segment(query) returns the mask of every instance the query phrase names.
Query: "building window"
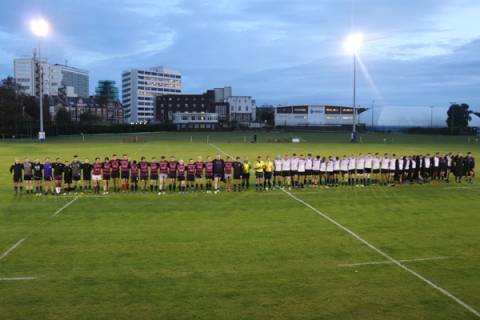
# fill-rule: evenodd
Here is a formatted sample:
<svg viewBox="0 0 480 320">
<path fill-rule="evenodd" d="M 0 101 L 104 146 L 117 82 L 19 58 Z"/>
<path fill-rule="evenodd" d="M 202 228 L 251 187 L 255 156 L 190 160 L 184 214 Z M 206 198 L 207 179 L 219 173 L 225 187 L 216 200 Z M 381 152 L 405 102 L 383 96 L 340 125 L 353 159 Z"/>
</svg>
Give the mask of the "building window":
<svg viewBox="0 0 480 320">
<path fill-rule="evenodd" d="M 246 111 L 249 111 L 249 108 L 247 104 L 246 109 Z"/>
<path fill-rule="evenodd" d="M 238 108 L 239 113 L 240 112 L 242 111 L 242 107 L 240 105 Z"/>
<path fill-rule="evenodd" d="M 185 104 L 185 108 L 188 108 L 188 104 Z"/>
<path fill-rule="evenodd" d="M 193 104 L 194 109 L 196 106 L 196 104 Z"/>
<path fill-rule="evenodd" d="M 177 104 L 177 108 L 181 107 L 180 106 L 180 104 Z"/>
</svg>

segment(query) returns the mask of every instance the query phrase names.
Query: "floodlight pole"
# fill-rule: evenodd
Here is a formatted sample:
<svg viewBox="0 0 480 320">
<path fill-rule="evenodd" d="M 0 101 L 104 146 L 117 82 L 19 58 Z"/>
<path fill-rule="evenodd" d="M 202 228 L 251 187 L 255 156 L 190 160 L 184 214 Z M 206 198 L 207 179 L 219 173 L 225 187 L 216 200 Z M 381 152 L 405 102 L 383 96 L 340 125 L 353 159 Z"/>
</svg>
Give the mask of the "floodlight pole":
<svg viewBox="0 0 480 320">
<path fill-rule="evenodd" d="M 43 69 L 41 63 L 41 44 L 40 35 L 38 38 L 39 53 L 38 57 L 39 61 L 40 83 L 39 90 L 40 88 L 40 97 L 39 101 L 40 109 L 40 132 L 42 132 L 42 134 L 44 130 L 43 123 Z M 40 137 L 40 133 L 39 134 L 39 139 Z"/>
<path fill-rule="evenodd" d="M 374 132 L 374 99 L 372 102 L 372 132 Z"/>
<path fill-rule="evenodd" d="M 431 110 L 431 128 L 433 128 L 433 108 L 435 108 L 435 106 L 430 106 Z"/>
<path fill-rule="evenodd" d="M 356 142 L 356 136 L 355 138 L 356 132 L 356 109 L 355 111 L 356 105 L 356 49 L 353 54 L 353 131 L 352 142 Z"/>
</svg>

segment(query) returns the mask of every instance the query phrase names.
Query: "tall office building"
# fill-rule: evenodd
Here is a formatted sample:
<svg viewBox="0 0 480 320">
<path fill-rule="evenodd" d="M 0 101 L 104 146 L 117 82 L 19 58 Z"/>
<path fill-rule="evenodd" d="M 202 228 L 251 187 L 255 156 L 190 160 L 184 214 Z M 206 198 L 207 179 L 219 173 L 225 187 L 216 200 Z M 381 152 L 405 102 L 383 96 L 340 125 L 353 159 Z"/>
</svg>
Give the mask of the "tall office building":
<svg viewBox="0 0 480 320">
<path fill-rule="evenodd" d="M 43 80 L 44 86 L 43 90 L 44 94 L 54 95 L 58 95 L 59 91 L 62 87 L 73 87 L 73 92 L 78 96 L 89 97 L 89 72 L 87 71 L 60 64 L 50 65 L 47 58 L 41 58 L 40 69 L 37 58 L 28 55 L 24 55 L 19 59 L 14 59 L 14 76 L 17 82 L 23 86 L 25 93 L 39 97 L 40 95 L 40 74 L 43 73 Z"/>
<path fill-rule="evenodd" d="M 180 72 L 165 66 L 148 68 L 148 70 L 138 69 L 125 70 L 122 74 L 122 102 L 125 113 L 125 122 L 130 123 L 145 123 L 154 120 L 154 115 L 155 97 L 167 94 L 181 94 L 182 85 Z"/>
</svg>

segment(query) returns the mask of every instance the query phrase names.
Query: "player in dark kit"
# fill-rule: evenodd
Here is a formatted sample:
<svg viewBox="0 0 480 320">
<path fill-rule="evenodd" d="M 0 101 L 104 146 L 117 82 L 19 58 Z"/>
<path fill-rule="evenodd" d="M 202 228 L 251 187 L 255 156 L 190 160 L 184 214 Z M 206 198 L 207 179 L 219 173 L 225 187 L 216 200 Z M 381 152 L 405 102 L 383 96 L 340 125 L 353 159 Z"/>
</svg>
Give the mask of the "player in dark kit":
<svg viewBox="0 0 480 320">
<path fill-rule="evenodd" d="M 82 163 L 82 167 L 84 186 L 84 192 L 87 193 L 87 190 L 90 194 L 91 192 L 91 182 L 92 170 L 92 166 L 89 162 L 89 158 L 85 158 L 83 165 Z"/>
<path fill-rule="evenodd" d="M 188 164 L 186 165 L 187 177 L 187 186 L 186 193 L 188 193 L 189 188 L 190 190 L 193 194 L 194 190 L 194 185 L 196 169 L 196 165 L 194 163 L 193 159 L 190 159 Z"/>
<path fill-rule="evenodd" d="M 140 173 L 140 180 L 141 186 L 140 184 L 141 192 L 142 194 L 147 192 L 148 177 L 149 169 L 149 163 L 147 162 L 145 157 L 142 157 L 140 162 L 138 164 L 139 169 Z"/>
<path fill-rule="evenodd" d="M 176 178 L 177 164 L 178 164 L 174 157 L 172 156 L 168 164 L 168 168 L 169 188 L 169 193 L 172 193 L 172 187 L 174 193 L 176 188 L 175 182 Z"/>
<path fill-rule="evenodd" d="M 63 168 L 64 178 L 64 195 L 69 194 L 70 194 L 70 191 L 72 183 L 73 178 L 72 173 L 72 168 L 69 162 L 70 161 L 65 161 L 65 164 Z"/>
<path fill-rule="evenodd" d="M 155 188 L 155 192 L 158 193 L 158 182 L 159 178 L 158 173 L 159 166 L 156 160 L 156 157 L 153 157 L 152 160 L 153 161 L 149 163 L 150 171 L 150 189 L 151 193 L 153 192 L 153 188 Z"/>
<path fill-rule="evenodd" d="M 238 190 L 239 192 L 241 191 L 242 179 L 243 169 L 243 165 L 240 160 L 240 157 L 237 157 L 236 160 L 232 165 L 234 173 L 233 180 L 234 178 L 234 184 L 233 191 L 235 192 L 238 186 Z"/>
<path fill-rule="evenodd" d="M 29 157 L 25 157 L 25 161 L 23 164 L 24 175 L 24 179 L 26 186 L 26 194 L 29 195 L 31 191 L 32 195 L 33 193 L 33 171 L 32 173 L 33 167 L 33 163 L 30 162 Z"/>
<path fill-rule="evenodd" d="M 52 197 L 54 194 L 53 177 L 52 164 L 49 157 L 48 156 L 45 160 L 45 162 L 43 165 L 44 177 L 46 189 L 45 187 L 45 195 L 48 195 L 49 186 L 51 191 Z"/>
<path fill-rule="evenodd" d="M 464 174 L 464 169 L 463 167 L 464 163 L 464 159 L 461 152 L 460 151 L 454 159 L 454 165 L 453 170 L 455 177 L 455 182 L 457 183 L 461 183 L 461 179 Z"/>
<path fill-rule="evenodd" d="M 64 164 L 60 162 L 60 158 L 56 158 L 56 163 L 52 164 L 54 178 L 55 184 L 56 195 L 59 196 L 61 192 L 61 185 L 62 181 Z"/>
<path fill-rule="evenodd" d="M 129 183 L 130 163 L 126 154 L 123 154 L 123 159 L 119 161 L 120 163 L 121 170 L 122 188 L 122 193 L 128 193 L 129 187 Z"/>
<path fill-rule="evenodd" d="M 200 183 L 201 192 L 203 192 L 203 171 L 205 167 L 205 165 L 203 161 L 201 156 L 198 156 L 197 160 L 195 163 L 196 168 L 195 179 L 195 188 L 197 193 L 199 190 L 199 185 Z"/>
<path fill-rule="evenodd" d="M 206 193 L 211 193 L 211 187 L 212 183 L 211 183 L 214 176 L 213 167 L 213 163 L 210 156 L 207 156 L 207 161 L 204 163 L 205 167 L 206 186 Z"/>
<path fill-rule="evenodd" d="M 179 161 L 177 165 L 177 178 L 179 182 L 179 192 L 180 194 L 184 194 L 185 192 L 185 175 L 186 167 L 184 163 L 183 159 L 179 159 Z"/>
<path fill-rule="evenodd" d="M 14 162 L 10 168 L 10 172 L 13 176 L 14 190 L 14 196 L 17 196 L 18 192 L 18 188 L 20 188 L 20 195 L 21 197 L 23 193 L 22 176 L 23 165 L 20 162 L 18 158 L 17 159 L 16 157 Z"/>
<path fill-rule="evenodd" d="M 103 184 L 104 190 L 103 194 L 107 194 L 109 193 L 109 189 L 111 176 L 111 165 L 110 161 L 108 157 L 106 157 L 104 163 L 102 164 L 103 180 Z"/>
<path fill-rule="evenodd" d="M 120 185 L 119 181 L 120 177 L 120 162 L 117 158 L 116 154 L 115 153 L 112 157 L 112 160 L 110 161 L 111 167 L 111 177 L 113 181 L 114 189 L 114 193 L 120 192 Z"/>
<path fill-rule="evenodd" d="M 213 162 L 213 170 L 214 176 L 215 190 L 214 192 L 215 194 L 220 192 L 220 183 L 224 174 L 225 164 L 223 160 L 219 154 L 218 155 L 217 153 L 216 158 Z"/>
<path fill-rule="evenodd" d="M 131 183 L 132 181 L 131 188 L 131 192 L 133 193 L 138 191 L 139 172 L 139 167 L 136 160 L 135 160 L 130 164 L 131 176 Z"/>
<path fill-rule="evenodd" d="M 74 155 L 74 159 L 72 163 L 71 164 L 72 169 L 72 173 L 74 188 L 74 193 L 76 196 L 78 189 L 77 189 L 79 186 L 79 190 L 81 194 L 83 194 L 81 182 L 81 171 L 82 165 L 79 161 L 77 155 Z"/>
<path fill-rule="evenodd" d="M 468 183 L 473 184 L 472 179 L 474 176 L 474 174 L 475 162 L 471 152 L 469 152 L 468 151 L 467 156 L 464 160 L 464 168 L 466 183 Z"/>
<path fill-rule="evenodd" d="M 102 177 L 101 174 L 102 168 L 102 164 L 99 157 L 98 156 L 95 160 L 95 163 L 92 164 L 92 178 L 94 182 L 94 194 L 99 194 L 100 186 L 100 182 Z"/>
<path fill-rule="evenodd" d="M 33 176 L 35 181 L 36 187 L 36 196 L 40 196 L 43 195 L 42 184 L 42 182 L 43 164 L 41 164 L 39 158 L 37 158 L 36 157 L 35 162 L 33 165 Z"/>
</svg>

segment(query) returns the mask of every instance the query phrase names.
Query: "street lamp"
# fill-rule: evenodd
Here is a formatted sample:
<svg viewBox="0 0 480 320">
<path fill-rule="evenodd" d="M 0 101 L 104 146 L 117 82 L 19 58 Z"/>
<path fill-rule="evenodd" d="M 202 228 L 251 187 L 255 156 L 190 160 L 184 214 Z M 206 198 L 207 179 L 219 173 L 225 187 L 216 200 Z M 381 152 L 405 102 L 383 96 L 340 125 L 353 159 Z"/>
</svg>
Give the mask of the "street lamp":
<svg viewBox="0 0 480 320">
<path fill-rule="evenodd" d="M 39 141 L 41 142 L 45 140 L 45 134 L 43 124 L 43 71 L 41 63 L 41 49 L 40 42 L 41 38 L 47 35 L 49 28 L 48 23 L 42 19 L 37 20 L 33 20 L 31 23 L 31 28 L 34 34 L 38 37 L 39 53 L 39 57 L 40 79 L 40 97 L 39 101 L 40 107 L 40 130 L 38 134 Z"/>
<path fill-rule="evenodd" d="M 430 106 L 431 110 L 431 128 L 433 128 L 433 108 L 435 108 L 435 106 Z"/>
<path fill-rule="evenodd" d="M 356 53 L 360 46 L 362 39 L 363 41 L 363 36 L 359 33 L 351 35 L 347 39 L 345 45 L 348 51 L 353 53 L 353 128 L 352 133 L 351 142 L 356 142 Z"/>
<path fill-rule="evenodd" d="M 454 119 L 454 111 L 456 103 L 457 102 L 450 102 L 451 106 L 451 135 L 453 136 Z"/>
</svg>

